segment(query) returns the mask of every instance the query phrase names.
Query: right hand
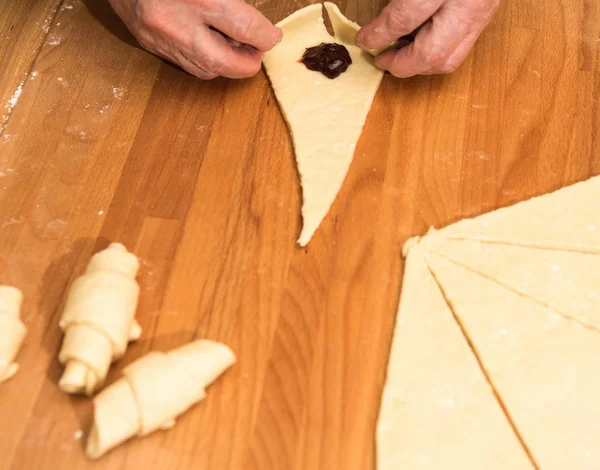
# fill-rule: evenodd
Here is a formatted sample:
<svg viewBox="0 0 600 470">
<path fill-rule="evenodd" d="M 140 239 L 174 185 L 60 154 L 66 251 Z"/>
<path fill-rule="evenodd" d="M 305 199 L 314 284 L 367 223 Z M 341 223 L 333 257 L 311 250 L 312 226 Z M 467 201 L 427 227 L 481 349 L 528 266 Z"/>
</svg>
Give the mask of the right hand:
<svg viewBox="0 0 600 470">
<path fill-rule="evenodd" d="M 260 12 L 242 0 L 109 0 L 114 9 L 143 47 L 156 54 L 179 65 L 188 72 L 202 79 L 210 79 L 220 76 L 232 78 L 245 78 L 253 76 L 260 70 L 263 53 L 274 47 L 282 39 L 282 31 L 265 18 Z"/>
<path fill-rule="evenodd" d="M 386 47 L 400 37 L 416 32 L 414 42 L 399 49 L 385 51 L 376 58 L 376 64 L 383 69 L 387 70 L 394 76 L 403 78 L 412 76 L 453 72 L 463 63 L 478 38 L 497 10 L 500 0 L 391 0 L 379 16 L 360 30 L 357 36 L 357 44 L 364 49 L 378 49 Z"/>
</svg>

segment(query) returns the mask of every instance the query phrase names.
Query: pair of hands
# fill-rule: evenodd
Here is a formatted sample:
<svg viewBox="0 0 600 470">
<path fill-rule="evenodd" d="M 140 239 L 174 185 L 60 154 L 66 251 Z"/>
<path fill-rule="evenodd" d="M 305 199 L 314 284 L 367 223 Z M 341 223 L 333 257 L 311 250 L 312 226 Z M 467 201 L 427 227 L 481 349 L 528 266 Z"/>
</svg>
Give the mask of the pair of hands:
<svg viewBox="0 0 600 470">
<path fill-rule="evenodd" d="M 202 79 L 210 79 L 220 76 L 232 78 L 244 78 L 254 76 L 260 69 L 263 54 L 273 48 L 282 39 L 282 32 L 253 7 L 240 0 L 109 0 L 115 10 L 144 48 L 180 66 L 188 72 Z M 455 70 L 465 59 L 498 7 L 499 0 L 391 0 L 379 16 L 359 31 L 356 41 L 358 46 L 364 49 L 380 49 L 421 27 L 412 43 L 398 50 L 384 52 L 375 59 L 378 66 L 401 78 L 424 74 L 449 73 Z"/>
</svg>

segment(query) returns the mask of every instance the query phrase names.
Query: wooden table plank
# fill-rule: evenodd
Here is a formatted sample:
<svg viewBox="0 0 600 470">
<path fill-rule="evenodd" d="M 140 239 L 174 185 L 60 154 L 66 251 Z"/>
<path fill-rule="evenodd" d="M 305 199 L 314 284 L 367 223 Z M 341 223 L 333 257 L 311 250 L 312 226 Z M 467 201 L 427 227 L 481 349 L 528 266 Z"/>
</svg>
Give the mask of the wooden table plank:
<svg viewBox="0 0 600 470">
<path fill-rule="evenodd" d="M 158 70 L 159 61 L 109 34 L 89 13 L 82 3 L 60 12 L 51 30 L 62 39 L 58 45 L 46 42 L 37 59 L 23 92 L 6 129 L 0 149 L 0 170 L 3 182 L 0 193 L 0 270 L 2 282 L 17 285 L 25 294 L 25 315 L 29 332 L 19 360 L 23 366 L 18 380 L 10 383 L 1 391 L 9 397 L 0 401 L 0 413 L 10 426 L 12 431 L 2 430 L 0 453 L 16 468 L 34 468 L 39 464 L 60 467 L 64 453 L 45 451 L 73 444 L 73 435 L 81 426 L 77 420 L 70 422 L 64 416 L 75 417 L 68 400 L 57 391 L 55 385 L 60 368 L 56 362 L 56 354 L 62 338 L 57 326 L 57 309 L 68 281 L 83 268 L 95 246 L 121 173 Z M 39 450 L 31 454 L 32 441 Z M 22 379 L 28 385 L 24 388 L 18 384 Z M 51 429 L 53 437 L 44 436 Z"/>
<path fill-rule="evenodd" d="M 300 249 L 293 244 L 299 230 L 300 191 L 289 137 L 264 73 L 240 83 L 221 79 L 203 83 L 141 50 L 106 3 L 89 0 L 60 11 L 34 65 L 0 143 L 0 282 L 18 285 L 25 293 L 24 317 L 30 331 L 18 359 L 23 370 L 0 390 L 0 454 L 7 469 L 89 468 L 76 432 L 90 427 L 90 400 L 63 395 L 55 385 L 63 368 L 55 360 L 62 338 L 57 322 L 67 285 L 83 270 L 92 252 L 116 239 L 134 250 L 142 260 L 139 318 L 145 334 L 110 371 L 109 382 L 115 380 L 124 366 L 152 349 L 167 350 L 199 336 L 224 341 L 236 351 L 239 362 L 209 390 L 207 399 L 181 418 L 175 428 L 124 445 L 94 464 L 94 468 L 319 469 L 373 469 L 373 435 L 401 280 L 400 246 L 410 236 L 469 215 L 477 214 L 600 173 L 600 33 L 599 0 L 550 0 L 542 4 L 528 0 L 505 3 L 463 67 L 449 77 L 385 78 L 376 99 L 347 180 L 331 211 L 308 248 Z M 275 22 L 311 1 L 256 0 L 256 4 Z M 338 1 L 351 18 L 365 24 L 386 2 Z"/>
<path fill-rule="evenodd" d="M 34 62 L 44 42 L 48 38 L 52 24 L 62 0 L 49 0 L 45 1 L 27 0 L 12 1 L 8 0 L 0 4 L 0 135 L 7 124 L 9 118 L 23 91 L 23 87 L 28 77 Z M 71 3 L 65 3 L 64 8 L 71 8 Z"/>
</svg>

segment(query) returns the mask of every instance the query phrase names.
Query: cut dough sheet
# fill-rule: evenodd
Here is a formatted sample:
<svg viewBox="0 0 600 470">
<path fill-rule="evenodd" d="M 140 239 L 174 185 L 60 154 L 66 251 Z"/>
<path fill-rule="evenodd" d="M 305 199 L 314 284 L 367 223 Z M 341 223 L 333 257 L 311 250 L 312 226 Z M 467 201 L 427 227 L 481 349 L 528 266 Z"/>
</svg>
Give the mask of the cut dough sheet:
<svg viewBox="0 0 600 470">
<path fill-rule="evenodd" d="M 542 249 L 465 240 L 455 240 L 432 237 L 424 237 L 421 242 L 422 246 L 490 279 L 503 285 L 587 326 L 594 328 L 600 333 L 600 254 L 593 254 L 568 251 Z"/>
<path fill-rule="evenodd" d="M 513 292 L 436 254 L 427 253 L 427 263 L 474 346 L 509 414 L 540 469 L 549 470 L 575 469 L 580 470 L 597 470 L 600 459 L 600 381 L 597 374 L 600 369 L 600 335 L 527 298 Z"/>
<path fill-rule="evenodd" d="M 377 428 L 377 470 L 468 468 L 492 470 L 534 469 L 496 399 L 463 335 L 425 263 L 423 250 L 419 246 L 411 251 L 407 261 L 400 305 Z"/>
<path fill-rule="evenodd" d="M 11 378 L 17 373 L 19 366 L 14 361 L 25 337 L 27 331 L 25 326 L 19 317 L 23 296 L 19 289 L 9 286 L 0 286 L 0 383 Z"/>
<path fill-rule="evenodd" d="M 461 221 L 437 231 L 431 231 L 432 235 L 456 239 L 468 239 L 542 248 L 570 250 L 591 253 L 600 253 L 600 177 L 595 177 L 588 180 L 533 199 L 474 218 Z"/>
<path fill-rule="evenodd" d="M 94 398 L 94 413 L 93 422 L 86 448 L 86 454 L 91 459 L 97 459 L 116 446 L 134 436 L 144 436 L 160 429 L 168 429 L 174 425 L 176 418 L 205 397 L 205 388 L 213 382 L 235 362 L 235 355 L 227 346 L 213 341 L 197 340 L 167 353 L 153 352 L 127 366 L 123 371 L 124 377 L 104 390 Z"/>
<path fill-rule="evenodd" d="M 59 382 L 59 388 L 68 393 L 84 393 L 90 396 L 103 385 L 111 363 L 121 358 L 124 354 L 129 342 L 140 338 L 141 329 L 135 318 L 139 291 L 139 287 L 135 280 L 139 265 L 137 258 L 122 245 L 117 243 L 111 243 L 108 248 L 97 253 L 93 256 L 84 274 L 75 280 L 71 286 L 59 325 L 66 335 L 59 356 L 59 362 L 66 365 L 65 371 Z"/>
<path fill-rule="evenodd" d="M 329 34 L 324 24 L 321 4 L 311 5 L 296 12 L 278 24 L 284 33 L 282 42 L 264 56 L 263 63 L 292 136 L 303 193 L 303 227 L 298 242 L 302 247 L 308 243 L 331 207 L 343 183 L 349 168 L 368 113 L 384 73 L 375 67 L 373 56 L 354 45 L 354 39 L 360 26 L 347 20 L 333 3 L 324 3 L 335 32 L 335 38 Z M 318 45 L 323 42 L 342 44 L 347 48 L 353 61 L 348 70 L 335 79 L 329 79 L 319 72 L 310 71 L 299 61 L 307 48 Z"/>
</svg>

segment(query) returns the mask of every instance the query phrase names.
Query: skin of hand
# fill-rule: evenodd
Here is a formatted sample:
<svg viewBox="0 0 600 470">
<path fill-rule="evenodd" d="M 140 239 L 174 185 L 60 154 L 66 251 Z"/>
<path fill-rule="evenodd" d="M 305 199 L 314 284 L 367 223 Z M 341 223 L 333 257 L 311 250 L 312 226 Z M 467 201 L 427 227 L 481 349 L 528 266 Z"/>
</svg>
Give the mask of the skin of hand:
<svg viewBox="0 0 600 470">
<path fill-rule="evenodd" d="M 282 31 L 274 25 L 257 10 L 242 0 L 109 0 L 113 8 L 142 46 L 155 54 L 175 63 L 188 72 L 202 79 L 210 79 L 220 76 L 232 78 L 245 78 L 253 76 L 260 70 L 263 54 L 274 47 L 282 39 Z"/>
<path fill-rule="evenodd" d="M 356 41 L 357 45 L 364 49 L 383 49 L 399 38 L 409 34 L 421 26 L 413 42 L 399 49 L 382 52 L 376 59 L 376 64 L 396 77 L 403 78 L 419 75 L 441 74 L 453 72 L 463 63 L 481 33 L 491 20 L 499 5 L 499 0 L 391 0 L 378 17 L 359 31 Z"/>
</svg>

